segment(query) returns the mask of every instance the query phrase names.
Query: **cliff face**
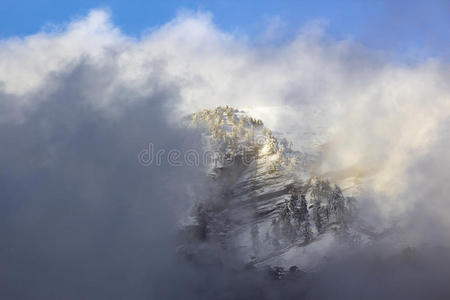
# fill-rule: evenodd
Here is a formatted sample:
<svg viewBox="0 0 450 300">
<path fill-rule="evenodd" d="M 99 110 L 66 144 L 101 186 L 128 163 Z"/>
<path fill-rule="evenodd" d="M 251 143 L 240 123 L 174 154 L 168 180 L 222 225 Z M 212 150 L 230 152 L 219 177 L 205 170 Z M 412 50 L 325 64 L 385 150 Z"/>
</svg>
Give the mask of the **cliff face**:
<svg viewBox="0 0 450 300">
<path fill-rule="evenodd" d="M 206 166 L 215 191 L 210 199 L 199 201 L 192 207 L 191 222 L 182 229 L 184 237 L 182 248 L 186 251 L 195 252 L 198 247 L 206 244 L 215 248 L 219 254 L 231 254 L 243 262 L 255 265 L 280 265 L 284 266 L 297 265 L 306 269 L 330 254 L 332 244 L 351 246 L 365 241 L 368 237 L 355 227 L 356 202 L 354 198 L 346 196 L 338 186 L 329 182 L 326 178 L 308 177 L 308 167 L 313 159 L 309 156 L 293 150 L 291 145 L 284 139 L 277 138 L 260 121 L 247 117 L 244 113 L 229 107 L 219 107 L 213 110 L 205 110 L 193 115 L 189 125 L 203 129 L 204 135 L 204 147 L 210 154 L 211 159 Z"/>
</svg>

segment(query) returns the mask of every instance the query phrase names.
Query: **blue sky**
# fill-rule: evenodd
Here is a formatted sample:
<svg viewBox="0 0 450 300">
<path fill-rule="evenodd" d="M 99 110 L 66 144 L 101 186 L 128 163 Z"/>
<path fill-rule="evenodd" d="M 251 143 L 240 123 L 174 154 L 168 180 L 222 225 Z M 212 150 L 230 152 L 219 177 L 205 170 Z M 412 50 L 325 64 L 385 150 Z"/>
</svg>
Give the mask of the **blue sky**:
<svg viewBox="0 0 450 300">
<path fill-rule="evenodd" d="M 379 1 L 375 0 L 359 1 L 281 1 L 238 1 L 222 0 L 208 1 L 202 0 L 192 1 L 180 0 L 151 1 L 135 0 L 121 1 L 117 0 L 107 1 L 90 0 L 68 1 L 42 0 L 3 0 L 0 9 L 0 38 L 29 35 L 38 31 L 47 23 L 64 23 L 77 16 L 83 15 L 93 8 L 110 8 L 114 23 L 129 35 L 138 36 L 148 28 L 163 24 L 173 18 L 180 9 L 211 11 L 215 23 L 223 30 L 244 33 L 251 37 L 259 34 L 269 21 L 277 18 L 282 22 L 285 35 L 290 36 L 306 22 L 317 19 L 325 20 L 328 24 L 326 28 L 327 33 L 336 38 L 351 38 L 369 47 L 397 52 L 406 55 L 431 56 L 447 56 L 450 43 L 450 1 L 445 0 L 423 1 Z"/>
</svg>

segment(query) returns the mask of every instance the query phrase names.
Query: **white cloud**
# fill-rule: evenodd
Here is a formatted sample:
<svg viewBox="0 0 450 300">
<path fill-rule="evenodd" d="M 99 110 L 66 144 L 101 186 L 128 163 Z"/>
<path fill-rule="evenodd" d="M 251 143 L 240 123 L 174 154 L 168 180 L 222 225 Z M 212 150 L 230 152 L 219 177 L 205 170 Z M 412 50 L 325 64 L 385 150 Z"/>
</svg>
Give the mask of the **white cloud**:
<svg viewBox="0 0 450 300">
<path fill-rule="evenodd" d="M 0 41 L 0 91 L 5 94 L 4 101 L 14 102 L 9 116 L 2 114 L 3 122 L 24 118 L 26 112 L 35 108 L 43 98 L 35 96 L 51 91 L 56 76 L 74 69 L 82 60 L 97 66 L 114 69 L 114 76 L 105 76 L 106 83 L 101 90 L 90 89 L 86 98 L 93 107 L 107 113 L 120 113 L 130 100 L 125 96 L 121 98 L 114 93 L 123 85 L 137 95 L 150 95 L 166 84 L 178 86 L 179 94 L 174 101 L 172 118 L 176 119 L 184 114 L 219 105 L 230 105 L 246 109 L 252 114 L 261 118 L 276 131 L 287 132 L 299 148 L 311 149 L 311 131 L 315 131 L 317 140 L 326 144 L 323 160 L 316 171 L 323 174 L 359 174 L 368 190 L 384 196 L 383 208 L 388 212 L 405 210 L 409 203 L 398 198 L 408 189 L 410 180 L 409 170 L 420 159 L 432 152 L 434 143 L 448 137 L 439 135 L 450 113 L 450 99 L 449 68 L 446 62 L 431 59 L 415 65 L 406 65 L 390 60 L 382 54 L 347 40 L 333 40 L 324 33 L 320 24 L 304 28 L 296 38 L 281 45 L 254 45 L 245 37 L 226 33 L 214 26 L 211 15 L 203 13 L 184 13 L 139 39 L 130 38 L 113 25 L 105 11 L 93 10 L 84 18 L 74 21 L 60 31 L 43 32 L 30 36 Z"/>
</svg>

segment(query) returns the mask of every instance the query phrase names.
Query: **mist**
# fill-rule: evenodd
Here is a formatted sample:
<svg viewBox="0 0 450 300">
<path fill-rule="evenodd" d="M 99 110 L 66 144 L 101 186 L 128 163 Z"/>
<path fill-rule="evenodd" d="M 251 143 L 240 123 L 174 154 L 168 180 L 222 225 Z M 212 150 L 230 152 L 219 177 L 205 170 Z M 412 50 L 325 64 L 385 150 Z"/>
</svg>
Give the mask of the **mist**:
<svg viewBox="0 0 450 300">
<path fill-rule="evenodd" d="M 93 9 L 88 15 L 22 38 L 0 40 L 0 196 L 0 230 L 2 238 L 0 249 L 0 295 L 6 299 L 347 299 L 443 299 L 450 292 L 443 279 L 448 278 L 450 231 L 448 189 L 450 132 L 450 68 L 446 58 L 430 58 L 411 63 L 395 60 L 387 53 L 366 47 L 351 40 L 336 40 L 327 35 L 325 25 L 314 21 L 300 29 L 295 37 L 281 44 L 270 39 L 256 43 L 246 36 L 222 31 L 214 25 L 213 16 L 206 12 L 180 12 L 175 19 L 136 38 L 128 36 L 113 24 L 107 11 Z M 203 169 L 190 166 L 175 167 L 164 160 L 161 166 L 142 166 L 137 155 L 151 143 L 162 149 L 200 149 L 202 136 L 197 131 L 183 126 L 183 118 L 194 111 L 229 104 L 261 120 L 275 132 L 283 132 L 298 150 L 314 153 L 319 159 L 310 174 L 331 176 L 338 183 L 350 174 L 357 177 L 362 192 L 358 195 L 362 213 L 379 228 L 396 228 L 391 242 L 374 249 L 362 249 L 345 255 L 313 274 L 296 274 L 290 282 L 275 281 L 263 271 L 236 267 L 239 263 L 226 265 L 217 258 L 214 249 L 205 248 L 201 261 L 187 262 L 176 253 L 177 226 L 197 199 L 211 197 L 210 183 Z M 372 252 L 380 256 L 381 270 L 375 268 Z M 412 259 L 408 247 L 417 254 Z"/>
</svg>

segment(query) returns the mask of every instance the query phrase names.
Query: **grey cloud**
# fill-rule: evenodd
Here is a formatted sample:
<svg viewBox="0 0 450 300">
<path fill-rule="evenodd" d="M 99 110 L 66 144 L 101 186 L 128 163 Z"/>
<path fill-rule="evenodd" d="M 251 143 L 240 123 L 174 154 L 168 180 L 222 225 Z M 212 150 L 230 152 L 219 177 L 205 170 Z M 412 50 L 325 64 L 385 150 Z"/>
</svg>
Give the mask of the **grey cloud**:
<svg viewBox="0 0 450 300">
<path fill-rule="evenodd" d="M 0 282 L 1 298 L 16 299 L 75 299 L 86 298 L 107 299 L 134 298 L 151 288 L 152 273 L 167 259 L 172 247 L 171 240 L 177 224 L 180 201 L 189 201 L 183 191 L 189 177 L 198 177 L 194 168 L 142 167 L 137 160 L 137 153 L 150 141 L 162 147 L 183 147 L 195 142 L 195 135 L 172 127 L 164 119 L 177 96 L 177 87 L 163 88 L 145 97 L 136 96 L 126 87 L 116 87 L 114 97 L 136 102 L 124 109 L 122 114 L 113 118 L 104 115 L 92 108 L 86 98 L 93 95 L 100 96 L 117 73 L 88 63 L 81 63 L 71 71 L 55 75 L 49 83 L 57 86 L 39 105 L 29 112 L 23 122 L 4 124 L 0 129 L 0 137 L 3 143 L 0 153 L 1 166 L 0 177 L 2 200 L 0 205 L 2 241 L 0 259 L 3 271 Z M 35 97 L 39 97 L 41 91 L 36 91 Z"/>
</svg>

